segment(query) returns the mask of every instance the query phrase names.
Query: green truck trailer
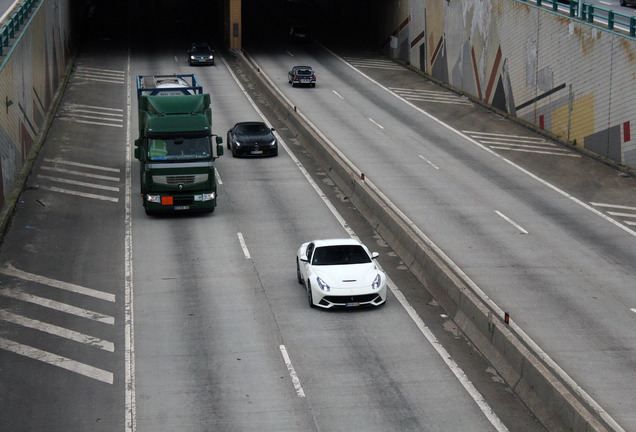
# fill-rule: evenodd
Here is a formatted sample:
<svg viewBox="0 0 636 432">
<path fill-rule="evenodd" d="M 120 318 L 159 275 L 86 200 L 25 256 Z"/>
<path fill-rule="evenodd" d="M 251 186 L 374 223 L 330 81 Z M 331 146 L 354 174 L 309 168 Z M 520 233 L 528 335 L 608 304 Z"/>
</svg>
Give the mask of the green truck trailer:
<svg viewBox="0 0 636 432">
<path fill-rule="evenodd" d="M 222 137 L 212 134 L 212 115 L 209 94 L 205 94 L 194 73 L 180 75 L 163 75 L 137 76 L 137 91 L 139 120 L 139 137 L 135 142 L 135 158 L 139 160 L 141 193 L 146 213 L 185 211 L 200 211 L 213 212 L 216 206 L 217 190 L 214 161 L 223 154 Z"/>
</svg>

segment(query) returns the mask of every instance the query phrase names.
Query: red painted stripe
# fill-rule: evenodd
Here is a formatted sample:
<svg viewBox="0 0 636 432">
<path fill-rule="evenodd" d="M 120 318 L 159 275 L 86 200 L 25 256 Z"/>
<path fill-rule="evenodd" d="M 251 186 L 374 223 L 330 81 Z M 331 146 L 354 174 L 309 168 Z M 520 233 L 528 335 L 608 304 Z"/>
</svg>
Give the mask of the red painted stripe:
<svg viewBox="0 0 636 432">
<path fill-rule="evenodd" d="M 422 39 L 424 38 L 425 34 L 426 33 L 422 32 L 411 42 L 410 47 L 412 48 Z"/>
<path fill-rule="evenodd" d="M 502 55 L 501 51 L 501 47 L 499 47 L 497 53 L 491 72 L 491 75 L 487 86 L 486 93 L 486 97 L 485 101 L 489 103 L 490 101 L 490 96 L 496 79 L 499 75 L 499 64 L 501 60 Z"/>
<path fill-rule="evenodd" d="M 544 115 L 540 115 L 539 118 L 539 123 L 540 129 L 544 129 Z"/>
<path fill-rule="evenodd" d="M 623 123 L 623 128 L 624 142 L 627 142 L 631 140 L 630 127 L 630 123 L 629 121 Z"/>
<path fill-rule="evenodd" d="M 471 48 L 471 54 L 473 65 L 474 76 L 477 89 L 477 95 L 479 99 L 479 100 L 483 100 L 481 91 L 479 75 L 477 67 L 477 63 L 474 52 L 474 48 L 475 47 Z"/>
<path fill-rule="evenodd" d="M 440 38 L 440 39 L 436 47 L 432 57 L 431 60 L 431 64 L 435 64 L 434 63 L 439 52 L 441 48 L 443 42 L 443 38 Z"/>
</svg>

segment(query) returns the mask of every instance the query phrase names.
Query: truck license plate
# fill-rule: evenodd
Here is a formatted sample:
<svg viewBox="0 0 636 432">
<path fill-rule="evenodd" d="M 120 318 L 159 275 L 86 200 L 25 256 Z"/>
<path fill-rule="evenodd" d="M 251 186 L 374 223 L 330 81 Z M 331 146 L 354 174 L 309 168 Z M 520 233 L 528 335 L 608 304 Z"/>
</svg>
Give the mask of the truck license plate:
<svg viewBox="0 0 636 432">
<path fill-rule="evenodd" d="M 179 210 L 189 210 L 190 208 L 190 206 L 176 206 L 175 205 L 174 210 L 178 211 Z"/>
</svg>

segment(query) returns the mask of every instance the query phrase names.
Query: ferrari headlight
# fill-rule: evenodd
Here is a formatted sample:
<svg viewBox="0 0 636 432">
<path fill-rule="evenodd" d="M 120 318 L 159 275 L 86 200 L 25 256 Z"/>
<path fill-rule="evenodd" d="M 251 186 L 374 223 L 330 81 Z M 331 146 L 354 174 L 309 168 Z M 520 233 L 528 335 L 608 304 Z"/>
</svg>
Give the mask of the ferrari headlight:
<svg viewBox="0 0 636 432">
<path fill-rule="evenodd" d="M 381 281 L 381 277 L 378 273 L 373 283 L 372 282 L 372 287 L 373 289 L 377 289 L 380 287 Z"/>
<path fill-rule="evenodd" d="M 317 282 L 320 289 L 326 292 L 328 292 L 330 291 L 330 287 L 319 277 L 316 278 Z"/>
</svg>

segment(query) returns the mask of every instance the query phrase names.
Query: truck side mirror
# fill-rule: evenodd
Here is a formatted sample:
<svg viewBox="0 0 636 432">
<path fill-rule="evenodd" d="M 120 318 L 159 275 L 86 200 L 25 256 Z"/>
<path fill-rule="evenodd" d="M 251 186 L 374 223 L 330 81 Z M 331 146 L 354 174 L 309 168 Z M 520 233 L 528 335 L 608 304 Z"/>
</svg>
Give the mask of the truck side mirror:
<svg viewBox="0 0 636 432">
<path fill-rule="evenodd" d="M 223 155 L 224 153 L 224 148 L 222 144 L 217 144 L 217 157 L 219 157 Z"/>
</svg>

